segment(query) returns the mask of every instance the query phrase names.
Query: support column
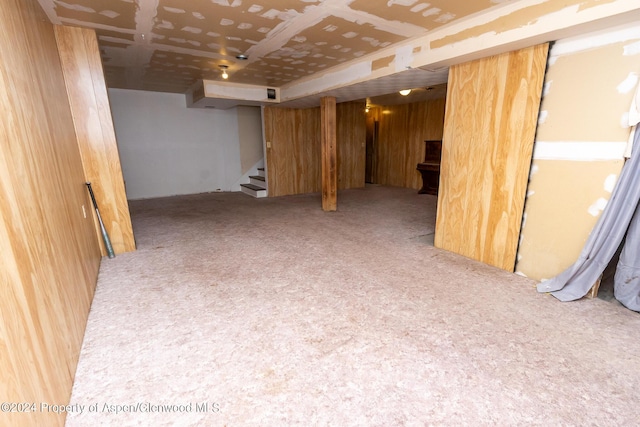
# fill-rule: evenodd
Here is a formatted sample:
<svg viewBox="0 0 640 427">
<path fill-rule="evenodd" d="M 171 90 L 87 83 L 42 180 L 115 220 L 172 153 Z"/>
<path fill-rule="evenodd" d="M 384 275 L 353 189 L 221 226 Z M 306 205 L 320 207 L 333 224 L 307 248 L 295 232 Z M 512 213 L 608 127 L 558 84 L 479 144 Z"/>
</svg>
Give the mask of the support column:
<svg viewBox="0 0 640 427">
<path fill-rule="evenodd" d="M 336 211 L 337 207 L 337 157 L 336 134 L 336 97 L 321 97 L 321 145 L 322 167 L 322 207 L 324 211 Z"/>
</svg>

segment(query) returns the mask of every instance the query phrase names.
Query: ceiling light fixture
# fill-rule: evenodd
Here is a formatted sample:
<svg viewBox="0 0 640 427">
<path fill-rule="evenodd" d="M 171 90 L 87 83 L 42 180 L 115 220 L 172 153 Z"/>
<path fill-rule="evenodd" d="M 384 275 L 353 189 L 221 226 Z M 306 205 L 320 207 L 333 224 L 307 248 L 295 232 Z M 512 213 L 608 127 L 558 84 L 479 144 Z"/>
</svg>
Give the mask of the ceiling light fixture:
<svg viewBox="0 0 640 427">
<path fill-rule="evenodd" d="M 400 90 L 399 93 L 400 95 L 405 96 L 409 95 L 411 93 L 412 89 L 402 89 L 404 90 Z"/>
<path fill-rule="evenodd" d="M 226 65 L 218 65 L 220 66 L 218 67 L 222 69 L 222 73 L 221 77 L 226 80 L 230 76 L 227 73 L 228 66 Z"/>
<path fill-rule="evenodd" d="M 236 56 L 236 59 L 241 60 L 247 60 L 248 58 L 248 56 L 244 54 L 240 54 Z"/>
</svg>

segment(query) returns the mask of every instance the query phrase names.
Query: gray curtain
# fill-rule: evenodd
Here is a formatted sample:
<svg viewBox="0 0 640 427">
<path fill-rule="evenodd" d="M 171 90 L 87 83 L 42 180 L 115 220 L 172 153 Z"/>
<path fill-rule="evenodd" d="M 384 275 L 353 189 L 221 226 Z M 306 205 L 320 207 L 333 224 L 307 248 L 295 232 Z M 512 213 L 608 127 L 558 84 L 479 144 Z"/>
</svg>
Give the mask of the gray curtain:
<svg viewBox="0 0 640 427">
<path fill-rule="evenodd" d="M 608 203 L 590 235 L 577 261 L 567 269 L 553 278 L 538 284 L 537 288 L 539 292 L 551 292 L 553 296 L 562 301 L 572 301 L 583 297 L 598 279 L 611 260 L 627 233 L 627 238 L 621 254 L 614 279 L 614 296 L 625 306 L 636 311 L 640 311 L 640 211 L 638 207 L 640 200 L 640 129 L 635 135 L 631 158 L 626 162 Z"/>
<path fill-rule="evenodd" d="M 639 204 L 628 230 L 625 243 L 618 262 L 614 278 L 614 295 L 617 300 L 630 309 L 636 311 L 640 311 L 640 204 Z"/>
</svg>

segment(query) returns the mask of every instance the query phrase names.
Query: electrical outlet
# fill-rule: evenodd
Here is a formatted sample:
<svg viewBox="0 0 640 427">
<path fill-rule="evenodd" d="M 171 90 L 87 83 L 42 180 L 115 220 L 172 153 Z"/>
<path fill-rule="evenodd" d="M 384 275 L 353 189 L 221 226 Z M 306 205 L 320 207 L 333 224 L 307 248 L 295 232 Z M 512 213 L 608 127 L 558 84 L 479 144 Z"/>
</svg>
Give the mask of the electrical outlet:
<svg viewBox="0 0 640 427">
<path fill-rule="evenodd" d="M 266 144 L 266 146 L 268 149 L 271 148 L 271 141 L 267 141 Z"/>
</svg>

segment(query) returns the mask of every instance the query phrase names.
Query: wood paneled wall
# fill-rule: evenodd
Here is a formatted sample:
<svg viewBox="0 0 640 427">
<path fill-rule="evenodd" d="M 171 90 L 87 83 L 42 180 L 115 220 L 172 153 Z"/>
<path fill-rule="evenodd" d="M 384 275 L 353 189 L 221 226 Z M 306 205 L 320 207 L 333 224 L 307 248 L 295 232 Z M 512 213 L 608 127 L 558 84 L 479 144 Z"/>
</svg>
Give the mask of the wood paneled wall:
<svg viewBox="0 0 640 427">
<path fill-rule="evenodd" d="M 266 166 L 268 177 L 268 191 L 269 197 L 317 192 L 321 192 L 321 147 L 320 108 L 300 109 L 290 109 L 275 107 L 265 107 L 264 112 L 265 138 L 267 142 L 266 157 Z M 338 189 L 364 187 L 365 140 L 366 136 L 364 102 L 338 103 L 336 109 L 337 125 L 336 135 L 337 139 Z"/>
<path fill-rule="evenodd" d="M 362 102 L 337 103 L 336 118 L 337 116 L 337 131 L 338 189 L 361 188 L 365 186 L 365 165 L 366 143 L 366 116 L 364 111 L 366 104 Z"/>
<path fill-rule="evenodd" d="M 264 117 L 266 148 L 266 165 L 268 185 L 268 193 L 270 197 L 306 193 L 319 192 L 321 188 L 320 135 L 320 117 L 319 108 L 303 109 L 292 109 L 273 107 L 265 107 L 264 112 Z"/>
<path fill-rule="evenodd" d="M 418 189 L 422 186 L 421 175 L 416 169 L 417 164 L 424 161 L 425 140 L 437 140 L 442 139 L 444 118 L 445 98 L 415 103 L 378 107 L 370 111 L 369 115 L 377 115 L 379 123 L 379 129 L 376 153 L 376 166 L 374 174 L 374 182 L 378 184 Z"/>
<path fill-rule="evenodd" d="M 451 67 L 449 76 L 435 239 L 436 246 L 513 272 L 518 243 L 525 197 L 547 57 L 548 45 L 544 44 L 514 52 L 491 57 Z"/>
<path fill-rule="evenodd" d="M 116 254 L 135 250 L 135 244 L 119 155 L 97 39 L 94 30 L 62 26 L 55 26 L 55 33 L 66 83 L 66 86 L 87 181 L 91 182 L 104 223 Z M 96 236 L 102 241 L 100 229 L 96 222 Z M 106 255 L 105 246 L 101 244 L 102 255 Z"/>
<path fill-rule="evenodd" d="M 36 0 L 3 0 L 0 10 L 0 176 L 0 372 L 0 402 L 68 403 L 100 262 L 100 249 L 91 217 L 84 218 L 82 208 L 91 214 L 84 174 L 53 29 Z M 33 413 L 1 413 L 0 424 L 8 426 L 62 426 L 66 416 L 40 411 Z"/>
</svg>

